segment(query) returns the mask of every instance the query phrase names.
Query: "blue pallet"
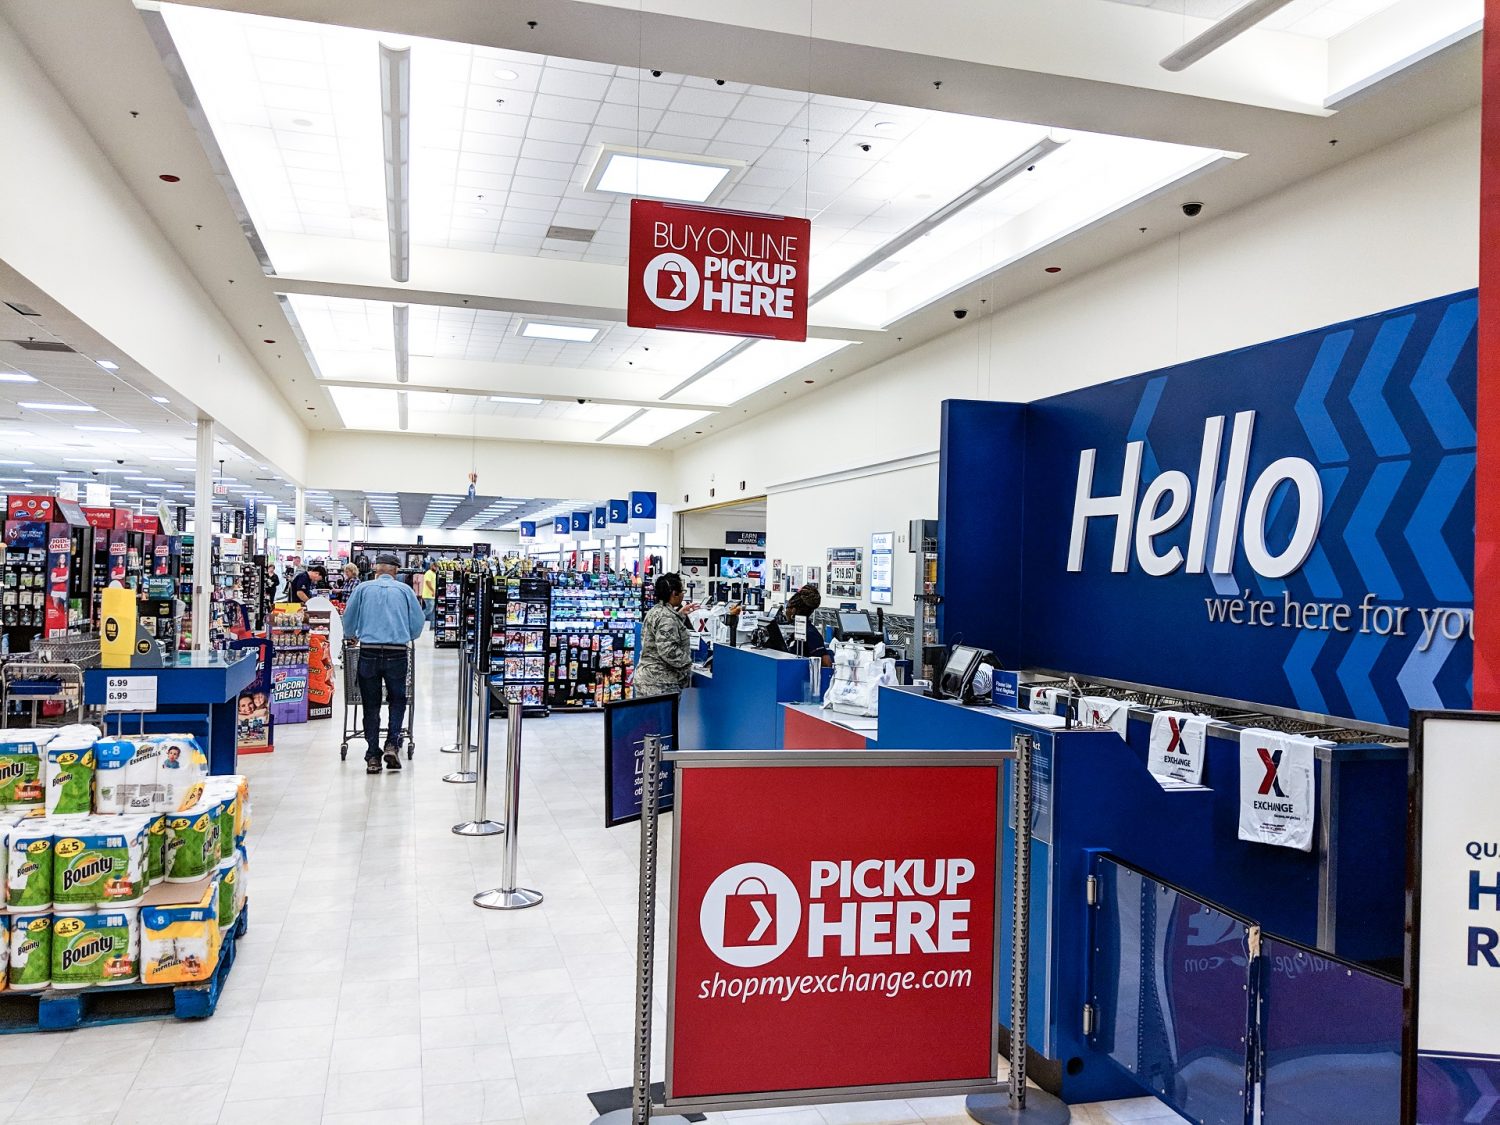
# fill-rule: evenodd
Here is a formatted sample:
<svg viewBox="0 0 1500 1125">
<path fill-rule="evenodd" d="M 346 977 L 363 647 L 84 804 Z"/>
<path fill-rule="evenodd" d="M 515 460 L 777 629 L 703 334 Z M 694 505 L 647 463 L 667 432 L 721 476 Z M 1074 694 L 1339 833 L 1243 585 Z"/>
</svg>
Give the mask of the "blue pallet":
<svg viewBox="0 0 1500 1125">
<path fill-rule="evenodd" d="M 248 930 L 248 903 L 233 926 L 226 932 L 215 974 L 206 982 L 170 985 L 130 984 L 74 991 L 49 989 L 38 992 L 0 992 L 0 1034 L 71 1030 L 76 1028 L 159 1019 L 204 1019 L 213 1015 L 236 956 L 238 939 Z"/>
</svg>

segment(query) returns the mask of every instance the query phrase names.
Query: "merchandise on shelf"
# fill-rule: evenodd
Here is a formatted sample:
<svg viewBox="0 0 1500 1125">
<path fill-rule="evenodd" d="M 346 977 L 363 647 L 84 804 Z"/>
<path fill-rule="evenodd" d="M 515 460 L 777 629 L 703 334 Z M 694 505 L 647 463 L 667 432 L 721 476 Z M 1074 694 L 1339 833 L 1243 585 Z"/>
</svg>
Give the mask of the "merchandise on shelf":
<svg viewBox="0 0 1500 1125">
<path fill-rule="evenodd" d="M 457 648 L 461 642 L 462 636 L 461 622 L 463 602 L 464 575 L 477 569 L 459 561 L 441 560 L 436 563 L 437 577 L 437 591 L 433 626 L 434 646 L 440 648 Z"/>
<path fill-rule="evenodd" d="M 503 700 L 506 705 L 517 701 L 530 713 L 546 713 L 549 707 L 547 695 L 547 654 L 549 650 L 550 584 L 544 577 L 497 577 L 489 579 L 490 589 L 487 649 L 491 683 L 503 685 Z"/>
<path fill-rule="evenodd" d="M 271 713 L 275 724 L 291 724 L 308 722 L 309 716 L 308 706 L 310 631 L 306 611 L 280 610 L 273 614 L 270 635 L 272 646 L 272 680 Z"/>
<path fill-rule="evenodd" d="M 548 701 L 558 708 L 592 708 L 631 697 L 631 687 L 640 637 L 640 625 L 647 604 L 644 583 L 632 575 L 586 572 L 558 574 L 552 584 L 550 614 L 551 632 L 547 665 Z"/>
</svg>

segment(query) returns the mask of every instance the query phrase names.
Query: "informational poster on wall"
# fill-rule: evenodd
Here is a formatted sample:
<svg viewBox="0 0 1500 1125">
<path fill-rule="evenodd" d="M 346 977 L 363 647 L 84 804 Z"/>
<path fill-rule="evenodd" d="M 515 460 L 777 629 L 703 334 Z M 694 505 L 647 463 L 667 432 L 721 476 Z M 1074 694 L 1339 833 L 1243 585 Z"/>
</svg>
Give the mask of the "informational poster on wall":
<svg viewBox="0 0 1500 1125">
<path fill-rule="evenodd" d="M 1406 962 L 1410 969 L 1406 1032 L 1403 1125 L 1492 1121 L 1500 1087 L 1500 812 L 1494 798 L 1500 787 L 1500 714 L 1426 712 L 1414 714 L 1411 726 L 1413 805 L 1408 846 L 1414 878 L 1408 898 Z"/>
<path fill-rule="evenodd" d="M 780 750 L 735 761 L 679 762 L 672 907 L 667 1104 L 674 1108 L 714 1103 L 745 1107 L 814 1091 L 835 1102 L 844 1091 L 895 1093 L 931 1083 L 928 1093 L 955 1092 L 988 1081 L 995 1071 L 998 988 L 995 981 L 1001 756 L 955 751 L 876 756 L 825 766 L 822 753 Z M 774 816 L 744 816 L 745 809 L 775 809 Z"/>
<path fill-rule="evenodd" d="M 660 737 L 662 754 L 674 750 L 677 743 L 677 695 L 665 695 L 610 702 L 605 705 L 605 827 L 612 827 L 640 820 L 644 794 L 644 755 L 646 737 Z M 660 811 L 670 811 L 673 806 L 673 769 L 664 762 L 658 770 L 658 806 Z"/>
<path fill-rule="evenodd" d="M 685 582 L 696 582 L 700 583 L 708 581 L 710 577 L 710 556 L 705 554 L 682 554 L 679 559 L 679 574 Z"/>
<path fill-rule="evenodd" d="M 1315 741 L 1306 738 L 1252 727 L 1240 734 L 1240 796 L 1239 839 L 1311 852 L 1317 810 L 1315 802 Z"/>
<path fill-rule="evenodd" d="M 870 603 L 877 605 L 891 605 L 893 597 L 894 542 L 895 538 L 894 532 L 874 533 L 871 538 L 870 561 Z"/>
<path fill-rule="evenodd" d="M 833 598 L 860 598 L 863 590 L 863 549 L 855 547 L 834 547 L 827 550 L 828 578 L 825 594 Z"/>
</svg>

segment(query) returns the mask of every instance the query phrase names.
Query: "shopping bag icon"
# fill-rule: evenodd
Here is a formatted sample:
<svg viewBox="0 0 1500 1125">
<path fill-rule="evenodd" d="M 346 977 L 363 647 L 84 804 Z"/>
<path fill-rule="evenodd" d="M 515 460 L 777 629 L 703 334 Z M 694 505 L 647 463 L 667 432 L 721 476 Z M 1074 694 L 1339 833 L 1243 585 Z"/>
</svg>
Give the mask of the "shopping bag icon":
<svg viewBox="0 0 1500 1125">
<path fill-rule="evenodd" d="M 775 911 L 776 899 L 761 879 L 751 877 L 741 881 L 732 894 L 726 896 L 723 935 L 723 943 L 726 947 L 772 945 L 776 943 Z M 759 887 L 758 891 L 747 890 L 752 886 Z"/>
<path fill-rule="evenodd" d="M 687 294 L 687 274 L 680 266 L 668 264 L 658 270 L 656 279 L 657 289 L 656 297 L 665 300 L 680 300 Z"/>
</svg>

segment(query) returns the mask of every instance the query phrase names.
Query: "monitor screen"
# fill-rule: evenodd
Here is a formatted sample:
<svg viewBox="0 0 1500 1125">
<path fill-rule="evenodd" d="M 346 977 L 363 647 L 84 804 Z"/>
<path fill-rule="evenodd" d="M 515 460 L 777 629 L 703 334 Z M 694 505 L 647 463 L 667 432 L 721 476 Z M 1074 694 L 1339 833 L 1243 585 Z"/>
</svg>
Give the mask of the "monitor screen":
<svg viewBox="0 0 1500 1125">
<path fill-rule="evenodd" d="M 983 658 L 986 651 L 972 647 L 959 645 L 954 647 L 938 682 L 938 690 L 941 695 L 950 698 L 960 697 L 964 684 L 972 674 L 972 670 Z"/>
<path fill-rule="evenodd" d="M 771 615 L 764 619 L 761 626 L 764 636 L 764 642 L 761 647 L 783 652 L 788 651 L 787 645 L 775 615 Z"/>
<path fill-rule="evenodd" d="M 765 558 L 729 557 L 721 557 L 719 564 L 719 575 L 721 579 L 738 580 L 758 580 L 765 565 Z"/>
<path fill-rule="evenodd" d="M 840 611 L 838 615 L 839 619 L 839 632 L 846 634 L 872 634 L 876 631 L 868 613 L 863 611 Z"/>
</svg>

